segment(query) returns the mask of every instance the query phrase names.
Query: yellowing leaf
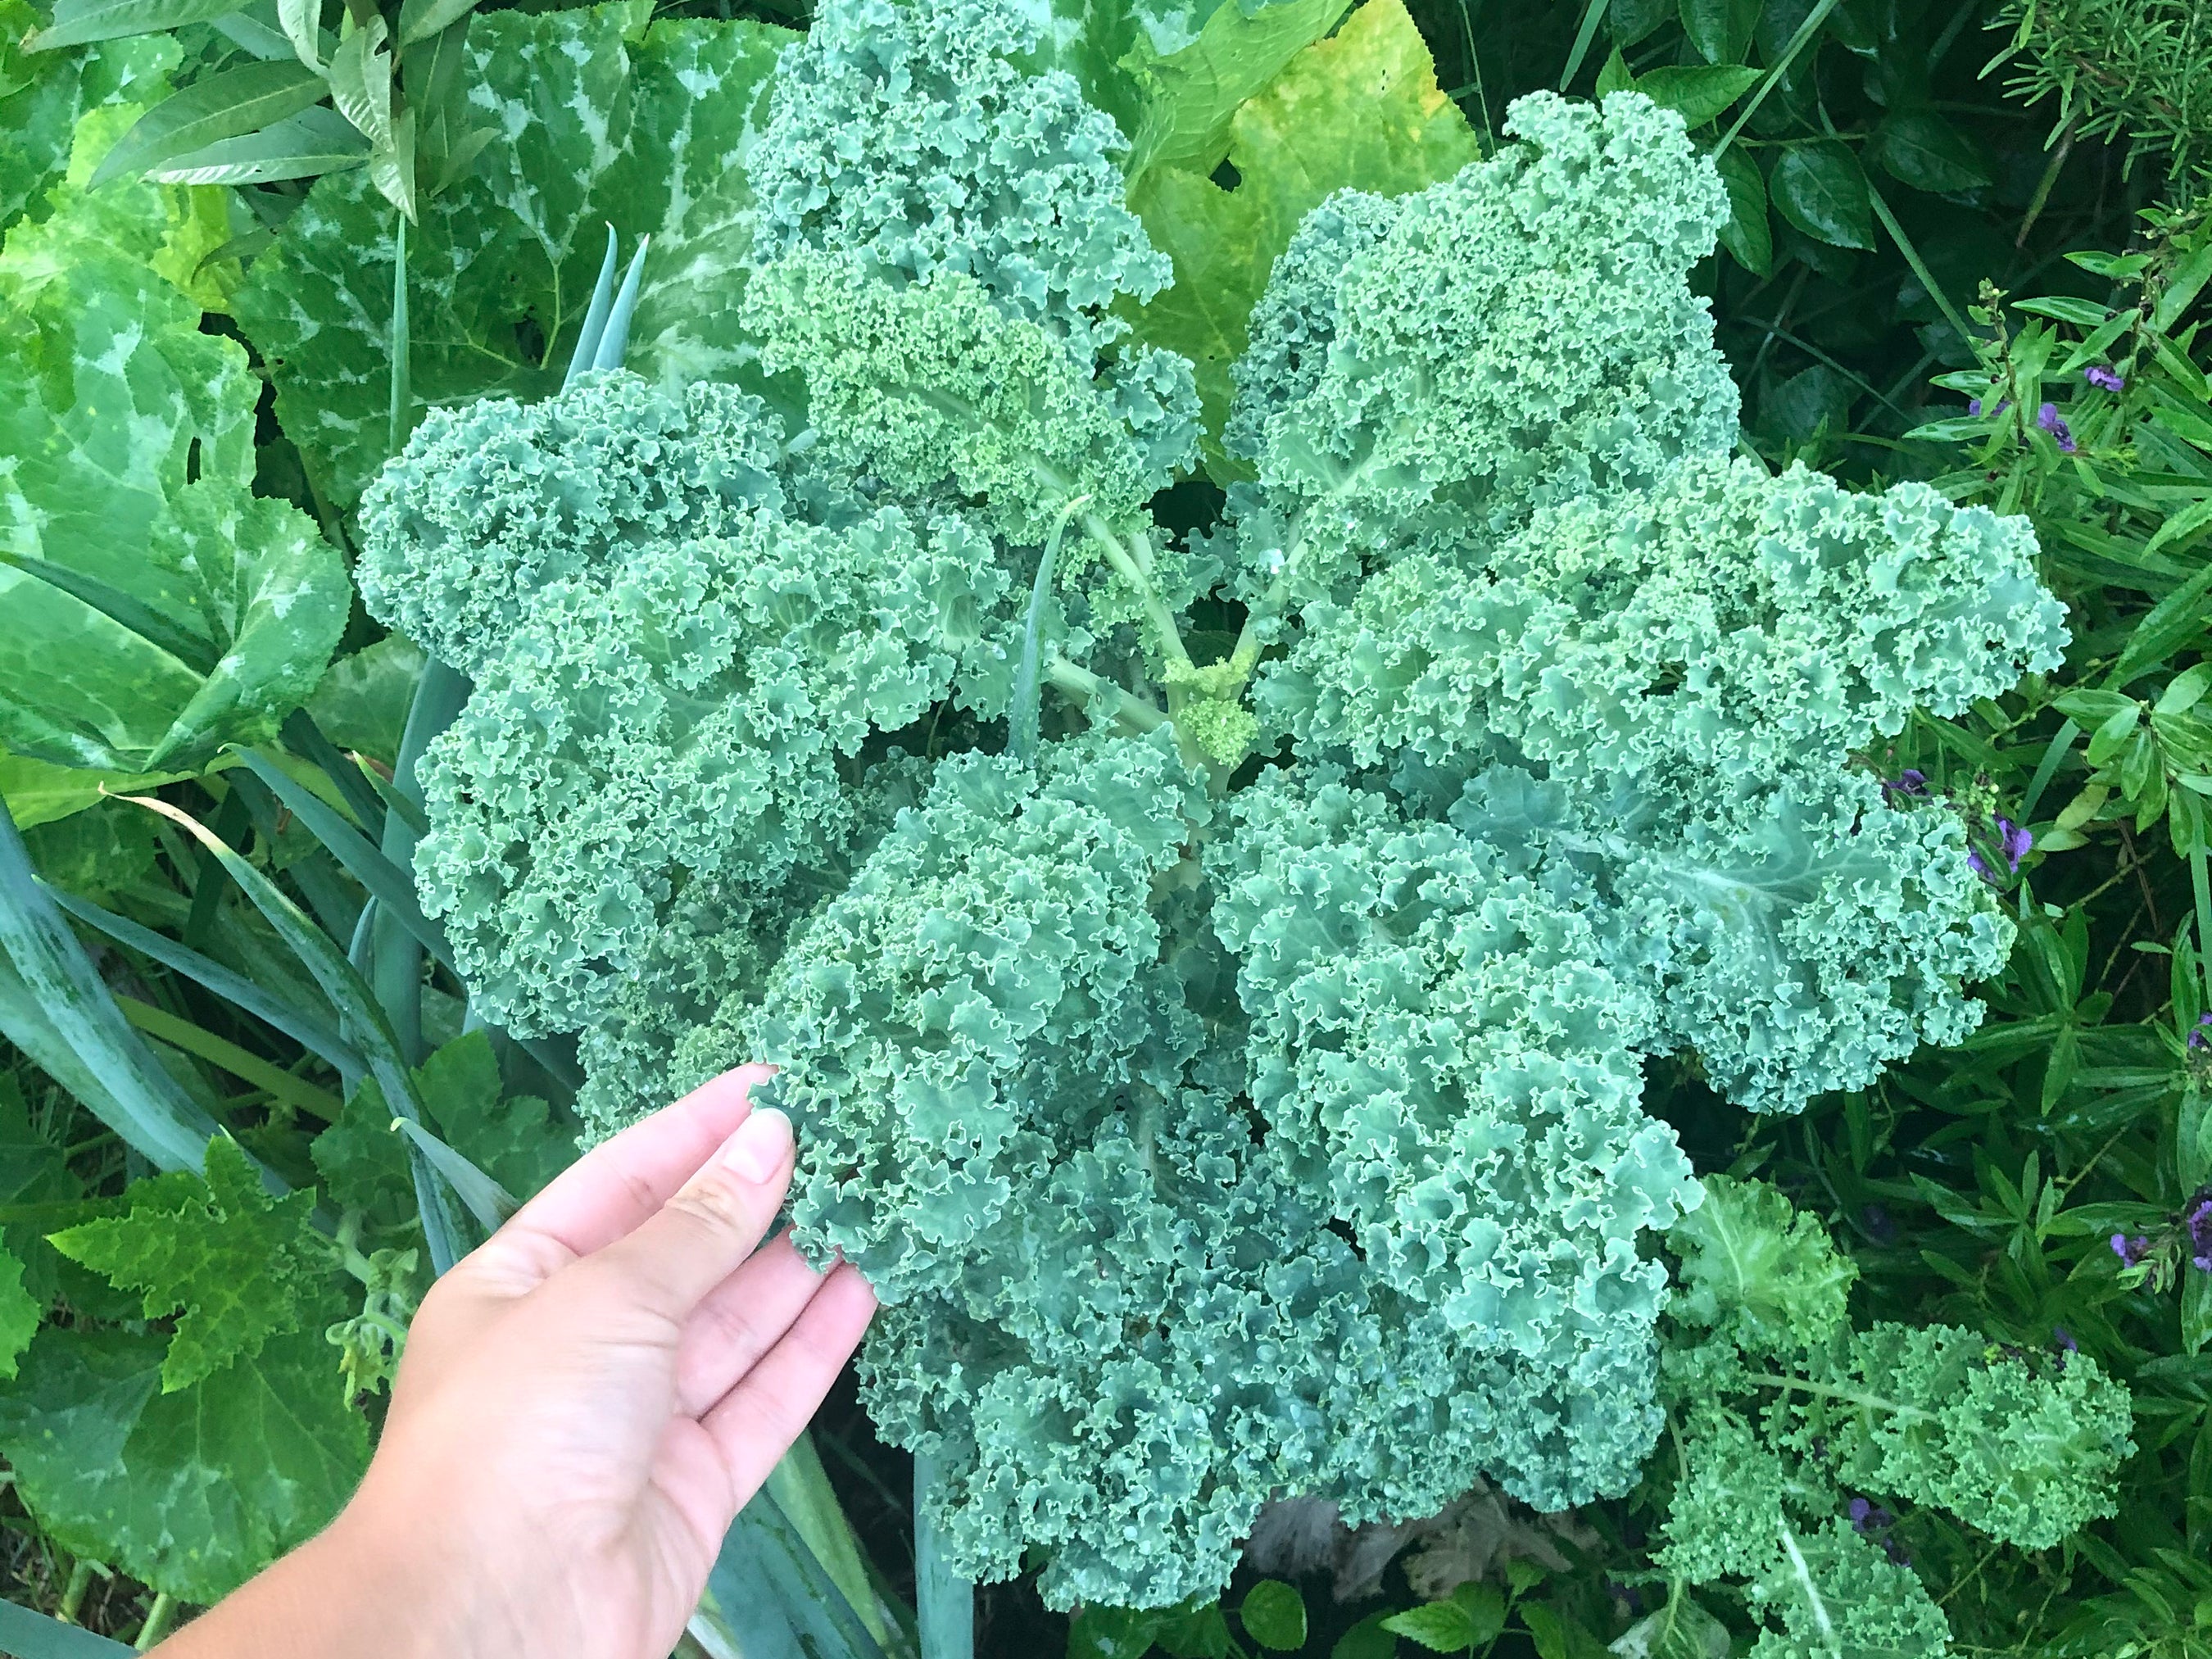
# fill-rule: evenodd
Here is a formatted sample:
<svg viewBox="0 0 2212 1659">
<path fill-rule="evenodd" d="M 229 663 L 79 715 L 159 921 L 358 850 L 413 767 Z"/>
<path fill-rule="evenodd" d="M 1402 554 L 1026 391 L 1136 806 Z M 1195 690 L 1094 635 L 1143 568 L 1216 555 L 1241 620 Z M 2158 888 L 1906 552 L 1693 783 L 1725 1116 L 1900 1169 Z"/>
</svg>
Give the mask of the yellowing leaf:
<svg viewBox="0 0 2212 1659">
<path fill-rule="evenodd" d="M 1132 315 L 1139 339 L 1185 355 L 1195 367 L 1204 418 L 1206 466 L 1218 478 L 1242 476 L 1218 446 L 1231 392 L 1230 367 L 1247 345 L 1249 317 L 1274 264 L 1305 215 L 1334 191 L 1348 187 L 1398 197 L 1451 176 L 1481 155 L 1479 142 L 1455 105 L 1438 88 L 1431 55 L 1401 0 L 1368 0 L 1334 36 L 1301 51 L 1265 89 L 1239 107 L 1231 122 L 1227 161 L 1235 175 L 1232 185 L 1174 167 L 1158 167 L 1140 179 L 1130 199 L 1154 243 L 1175 261 L 1175 284 Z"/>
</svg>

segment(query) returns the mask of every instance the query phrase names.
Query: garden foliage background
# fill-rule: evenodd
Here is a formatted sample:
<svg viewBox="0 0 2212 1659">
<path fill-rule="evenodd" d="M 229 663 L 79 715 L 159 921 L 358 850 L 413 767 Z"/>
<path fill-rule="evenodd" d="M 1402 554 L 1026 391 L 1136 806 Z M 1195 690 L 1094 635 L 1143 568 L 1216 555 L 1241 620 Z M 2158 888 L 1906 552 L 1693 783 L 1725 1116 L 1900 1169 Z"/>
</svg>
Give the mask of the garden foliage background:
<svg viewBox="0 0 2212 1659">
<path fill-rule="evenodd" d="M 0 0 L 0 792 L 18 835 L 0 830 L 0 1569 L 13 1601 L 143 1645 L 329 1516 L 366 1459 L 396 1346 L 426 1274 L 573 1157 L 573 1056 L 477 1028 L 404 872 L 422 819 L 410 761 L 465 690 L 368 619 L 348 581 L 360 493 L 425 406 L 558 388 L 614 235 L 653 240 L 628 319 L 629 366 L 679 380 L 731 374 L 744 357 L 728 300 L 748 198 L 738 168 L 799 9 L 626 0 L 589 9 L 224 0 Z M 2212 1127 L 2207 797 L 2212 797 L 2212 355 L 2197 343 L 2212 260 L 2202 167 L 2212 125 L 2212 22 L 2185 0 L 1598 0 L 1571 5 L 1277 0 L 1237 57 L 1146 59 L 1113 0 L 1061 2 L 1111 114 L 1162 94 L 1178 115 L 1131 198 L 1177 273 L 1139 335 L 1191 356 L 1217 401 L 1270 262 L 1304 211 L 1340 183 L 1399 192 L 1495 149 L 1506 103 L 1531 88 L 1646 91 L 1719 155 L 1735 216 L 1696 275 L 1743 393 L 1747 444 L 1863 486 L 1910 477 L 2033 520 L 2075 637 L 2064 670 L 1953 720 L 1920 720 L 1868 765 L 1961 813 L 2021 936 L 1978 1033 L 1791 1118 L 1750 1118 L 1662 1065 L 1646 1094 L 1705 1173 L 1772 1182 L 1850 1259 L 1856 1321 L 1966 1326 L 2050 1369 L 2087 1354 L 2131 1390 L 2134 1443 L 2114 1515 L 2044 1549 L 2001 1548 L 1938 1509 L 1854 1509 L 1853 1524 L 1929 1587 L 1963 1653 L 2212 1652 Z M 1279 1505 L 1227 1595 L 1166 1614 L 1048 1613 L 1025 1581 L 982 1591 L 978 1652 L 1336 1652 L 1719 1653 L 1752 1640 L 1741 1599 L 1692 1596 L 1654 1561 L 1655 1525 L 1675 1474 L 1664 1443 L 1638 1492 L 1554 1518 L 1478 1491 L 1436 1519 L 1351 1534 Z M 759 1652 L 907 1648 L 916 1595 L 908 1459 L 878 1444 L 844 1392 L 727 1554 L 704 1651 L 763 1605 Z"/>
</svg>

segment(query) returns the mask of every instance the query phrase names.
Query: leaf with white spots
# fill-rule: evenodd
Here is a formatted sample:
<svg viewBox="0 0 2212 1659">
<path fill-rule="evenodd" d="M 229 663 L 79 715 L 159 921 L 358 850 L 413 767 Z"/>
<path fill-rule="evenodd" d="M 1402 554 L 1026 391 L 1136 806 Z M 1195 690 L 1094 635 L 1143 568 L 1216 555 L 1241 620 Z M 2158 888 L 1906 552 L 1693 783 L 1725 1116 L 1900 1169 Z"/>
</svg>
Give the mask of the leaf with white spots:
<svg viewBox="0 0 2212 1659">
<path fill-rule="evenodd" d="M 422 205 L 408 239 L 411 389 L 419 408 L 501 394 L 531 400 L 558 389 L 613 225 L 627 253 L 642 234 L 653 236 L 625 366 L 672 382 L 749 377 L 751 356 L 733 322 L 750 246 L 750 196 L 740 161 L 766 116 L 768 82 L 790 33 L 750 21 L 663 21 L 635 41 L 635 8 L 617 5 L 544 15 L 502 12 L 474 19 L 467 42 L 470 119 L 495 133 L 467 177 Z M 395 216 L 365 176 L 344 173 L 319 180 L 237 298 L 236 313 L 273 368 L 280 416 L 326 495 L 349 506 L 389 453 L 389 346 Z"/>
</svg>

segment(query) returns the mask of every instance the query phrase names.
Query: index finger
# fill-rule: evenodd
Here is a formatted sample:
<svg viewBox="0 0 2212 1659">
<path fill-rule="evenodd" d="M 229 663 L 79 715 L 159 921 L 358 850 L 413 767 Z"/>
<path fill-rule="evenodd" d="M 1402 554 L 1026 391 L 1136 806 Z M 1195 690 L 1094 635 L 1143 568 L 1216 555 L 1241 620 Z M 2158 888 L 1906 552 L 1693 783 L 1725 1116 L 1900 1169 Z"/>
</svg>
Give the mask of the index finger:
<svg viewBox="0 0 2212 1659">
<path fill-rule="evenodd" d="M 518 1211 L 495 1235 L 521 1234 L 550 1241 L 575 1257 L 589 1255 L 626 1236 L 658 1212 L 751 1112 L 750 1090 L 775 1073 L 771 1066 L 752 1062 L 723 1073 L 588 1152 Z"/>
</svg>

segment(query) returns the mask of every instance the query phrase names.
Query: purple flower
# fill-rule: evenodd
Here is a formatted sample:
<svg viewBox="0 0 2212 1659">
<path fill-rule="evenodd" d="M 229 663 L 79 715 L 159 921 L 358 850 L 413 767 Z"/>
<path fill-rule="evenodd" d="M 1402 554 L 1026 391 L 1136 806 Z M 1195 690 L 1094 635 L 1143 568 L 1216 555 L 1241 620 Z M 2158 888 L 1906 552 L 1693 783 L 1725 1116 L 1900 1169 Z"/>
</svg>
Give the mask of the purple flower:
<svg viewBox="0 0 2212 1659">
<path fill-rule="evenodd" d="M 2184 1213 L 2183 1223 L 2188 1236 L 2192 1265 L 2200 1271 L 2212 1273 L 2212 1188 L 2200 1188 Z"/>
<path fill-rule="evenodd" d="M 1853 1497 L 1847 1506 L 1851 1524 L 1855 1531 L 1862 1534 L 1885 1529 L 1893 1524 L 1894 1516 L 1883 1507 L 1863 1497 Z"/>
<path fill-rule="evenodd" d="M 2037 422 L 2039 427 L 2052 435 L 2062 453 L 2073 453 L 2077 447 L 2065 421 L 2060 416 L 2055 404 L 2046 402 L 2041 404 L 2038 411 Z"/>
<path fill-rule="evenodd" d="M 1894 780 L 1884 779 L 1881 785 L 1887 800 L 1891 804 L 1907 798 L 1925 797 L 1929 793 L 1926 778 L 1922 771 L 1910 768 L 1904 769 Z"/>
<path fill-rule="evenodd" d="M 2079 1352 L 2079 1343 L 2063 1326 L 2054 1326 L 2052 1331 L 2052 1344 L 2058 1350 L 2057 1366 L 2063 1370 L 2067 1356 Z"/>
<path fill-rule="evenodd" d="M 2007 857 L 2010 872 L 2017 872 L 2021 859 L 2033 848 L 2032 833 L 2000 816 L 1996 821 L 2001 840 L 2001 849 Z"/>
<path fill-rule="evenodd" d="M 1984 413 L 1984 404 L 1982 399 L 1975 398 L 1969 401 L 1968 412 L 1970 416 L 1979 416 Z M 2002 413 L 2010 406 L 2008 399 L 1998 401 L 1989 411 L 1992 417 Z"/>
<path fill-rule="evenodd" d="M 2125 384 L 2123 377 L 2109 367 L 2094 364 L 2083 370 L 2084 380 L 2093 387 L 2116 392 L 2124 389 Z"/>
<path fill-rule="evenodd" d="M 2187 1038 L 2187 1047 L 2195 1049 L 2202 1049 L 2212 1045 L 2212 1037 L 2208 1037 L 2206 1028 L 2212 1027 L 2212 1010 L 2200 1015 L 2195 1027 L 2190 1032 Z"/>
<path fill-rule="evenodd" d="M 2117 1231 L 2110 1239 L 2111 1247 L 2124 1267 L 2131 1267 L 2140 1263 L 2148 1249 L 2150 1242 L 2147 1236 L 2129 1236 Z"/>
</svg>

